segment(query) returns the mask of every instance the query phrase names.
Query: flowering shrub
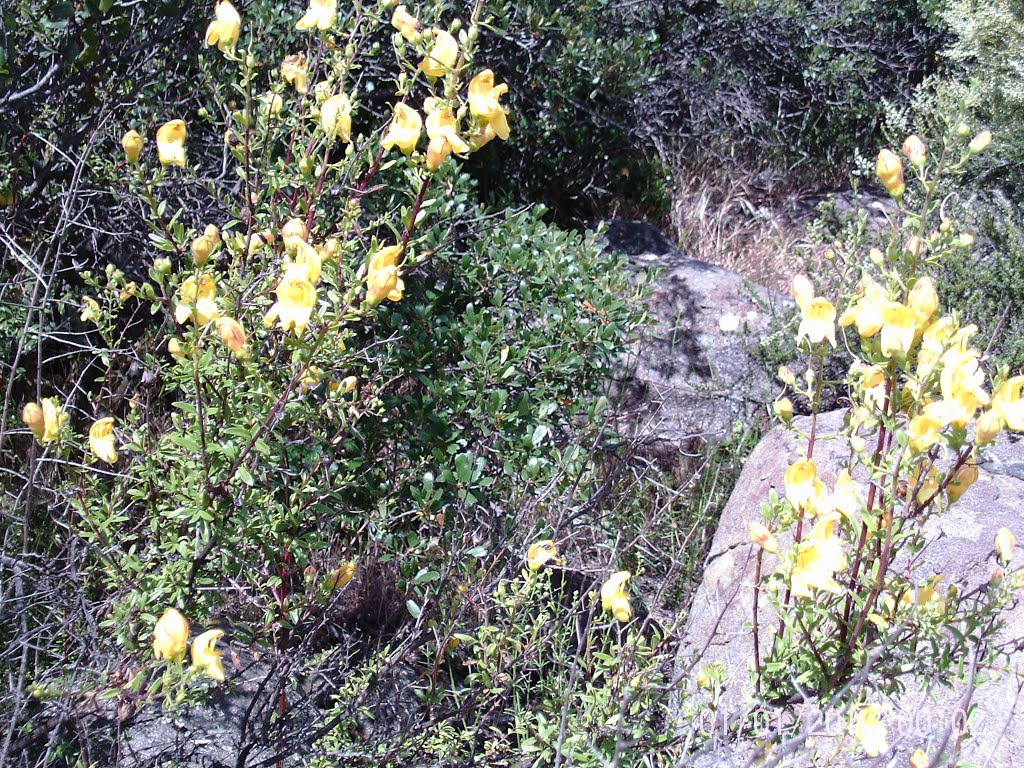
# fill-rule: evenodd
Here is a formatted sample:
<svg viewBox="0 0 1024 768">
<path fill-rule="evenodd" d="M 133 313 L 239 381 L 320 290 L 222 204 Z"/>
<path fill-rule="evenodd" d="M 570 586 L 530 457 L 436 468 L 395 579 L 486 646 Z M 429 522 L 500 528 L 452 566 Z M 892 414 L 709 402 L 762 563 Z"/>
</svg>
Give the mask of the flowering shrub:
<svg viewBox="0 0 1024 768">
<path fill-rule="evenodd" d="M 951 652 L 938 658 L 957 658 L 1024 581 L 1024 571 L 993 572 L 989 590 L 967 596 L 941 586 L 942 574 L 921 573 L 918 555 L 926 544 L 922 526 L 958 500 L 978 477 L 978 453 L 1003 430 L 1024 430 L 1023 376 L 1011 376 L 1006 369 L 986 372 L 983 352 L 971 343 L 978 329 L 963 322 L 957 312 L 940 313 L 940 293 L 931 276 L 949 256 L 970 247 L 974 239 L 948 219 L 935 193 L 940 176 L 957 173 L 991 141 L 987 130 L 971 138 L 961 127 L 932 152 L 914 135 L 901 148 L 906 161 L 887 148 L 878 153 L 877 178 L 898 204 L 886 250 L 836 244 L 836 259 L 855 286 L 835 301 L 817 294 L 811 281 L 800 275 L 791 289 L 802 316 L 797 340 L 813 358 L 804 383 L 781 371 L 792 392 L 807 398 L 816 412 L 820 401 L 823 357 L 840 343 L 854 359 L 847 378 L 851 408 L 839 436 L 821 436 L 812 417 L 804 451 L 785 472 L 784 495 L 772 494 L 760 519 L 751 523 L 751 539 L 759 545 L 757 592 L 766 596 L 779 616 L 778 627 L 754 627 L 763 633 L 754 672 L 757 689 L 769 701 L 787 701 L 806 690 L 822 695 L 843 689 L 855 674 L 871 673 L 872 684 L 884 691 L 896 690 L 900 673 L 929 669 L 936 659 L 911 650 L 925 636 Z M 850 456 L 831 489 L 819 478 L 813 452 L 822 437 L 843 439 Z M 886 748 L 876 703 L 860 708 L 854 731 L 866 754 L 876 756 Z M 1011 561 L 1012 537 L 1000 532 L 995 543 L 1004 567 Z M 794 425 L 789 397 L 774 404 L 783 423 Z M 768 568 L 765 557 L 777 552 L 777 566 Z M 853 686 L 851 696 L 861 696 L 861 686 Z"/>
</svg>

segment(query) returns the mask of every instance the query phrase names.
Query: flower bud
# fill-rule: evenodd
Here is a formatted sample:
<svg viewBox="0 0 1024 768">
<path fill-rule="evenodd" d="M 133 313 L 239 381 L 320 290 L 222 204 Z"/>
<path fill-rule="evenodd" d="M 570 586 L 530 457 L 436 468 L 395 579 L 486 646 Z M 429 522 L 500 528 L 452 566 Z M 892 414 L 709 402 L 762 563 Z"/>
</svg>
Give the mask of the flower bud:
<svg viewBox="0 0 1024 768">
<path fill-rule="evenodd" d="M 876 175 L 883 186 L 894 198 L 899 199 L 903 196 L 905 190 L 902 163 L 897 155 L 888 149 L 883 149 L 879 152 L 876 162 Z"/>
<path fill-rule="evenodd" d="M 782 382 L 789 386 L 795 386 L 795 375 L 791 369 L 787 366 L 783 365 L 778 368 L 777 375 Z"/>
<path fill-rule="evenodd" d="M 1013 533 L 1007 527 L 1002 527 L 997 532 L 995 536 L 995 549 L 1000 560 L 1004 566 L 1007 565 L 1012 557 L 1012 552 L 1016 545 L 1016 539 Z"/>
<path fill-rule="evenodd" d="M 777 417 L 788 423 L 792 419 L 793 413 L 793 405 L 789 398 L 783 397 L 773 403 L 773 410 Z"/>
<path fill-rule="evenodd" d="M 216 328 L 219 336 L 226 346 L 237 356 L 243 358 L 248 357 L 247 340 L 244 330 L 238 322 L 230 317 L 221 317 L 216 319 Z"/>
<path fill-rule="evenodd" d="M 751 541 L 759 546 L 765 551 L 771 553 L 776 553 L 778 549 L 777 541 L 767 527 L 759 522 L 755 521 L 750 523 L 749 529 L 749 533 Z"/>
<path fill-rule="evenodd" d="M 214 243 L 204 235 L 193 239 L 191 246 L 191 250 L 193 261 L 197 266 L 201 267 L 206 264 L 213 249 Z"/>
<path fill-rule="evenodd" d="M 994 441 L 1002 429 L 1003 424 L 1001 415 L 996 410 L 989 410 L 979 417 L 976 425 L 975 438 L 976 445 L 981 446 L 988 444 Z"/>
<path fill-rule="evenodd" d="M 924 164 L 926 156 L 926 150 L 925 146 L 919 137 L 915 135 L 911 135 L 905 140 L 902 149 L 912 166 L 919 167 Z"/>
<path fill-rule="evenodd" d="M 985 150 L 990 145 L 992 138 L 991 131 L 985 130 L 976 135 L 969 144 L 968 151 L 972 154 L 977 154 Z"/>
<path fill-rule="evenodd" d="M 294 254 L 299 247 L 298 242 L 308 242 L 308 231 L 304 222 L 298 218 L 292 218 L 282 227 L 281 234 L 285 249 L 290 254 Z"/>
<path fill-rule="evenodd" d="M 165 276 L 170 274 L 172 270 L 172 264 L 169 258 L 158 258 L 154 260 L 153 267 L 157 273 Z"/>
<path fill-rule="evenodd" d="M 353 392 L 356 388 L 358 381 L 357 376 L 351 375 L 344 378 L 341 383 L 341 390 L 343 394 L 347 394 Z"/>
<path fill-rule="evenodd" d="M 123 135 L 121 142 L 125 155 L 126 162 L 130 164 L 134 164 L 138 163 L 144 140 L 142 136 L 134 130 L 130 130 Z"/>
<path fill-rule="evenodd" d="M 187 356 L 183 342 L 179 339 L 175 338 L 170 338 L 167 343 L 168 351 L 173 357 L 180 360 Z"/>
<path fill-rule="evenodd" d="M 957 135 L 961 138 L 967 138 L 971 133 L 971 129 L 969 125 L 961 121 L 957 126 L 955 130 Z"/>
</svg>

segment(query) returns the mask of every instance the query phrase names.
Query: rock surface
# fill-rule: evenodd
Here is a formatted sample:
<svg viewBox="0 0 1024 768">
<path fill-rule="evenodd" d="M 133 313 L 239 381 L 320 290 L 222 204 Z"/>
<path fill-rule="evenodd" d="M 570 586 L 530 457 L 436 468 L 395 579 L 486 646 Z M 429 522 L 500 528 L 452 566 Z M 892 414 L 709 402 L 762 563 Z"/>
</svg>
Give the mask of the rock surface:
<svg viewBox="0 0 1024 768">
<path fill-rule="evenodd" d="M 722 516 L 686 626 L 681 648 L 680 671 L 687 671 L 694 662 L 723 661 L 729 674 L 722 709 L 737 712 L 750 701 L 749 669 L 753 661 L 752 632 L 743 625 L 752 619 L 756 550 L 749 540 L 748 523 L 760 517 L 760 507 L 772 487 L 782 492 L 783 473 L 797 454 L 793 433 L 778 428 L 767 434 L 750 456 Z M 1004 433 L 983 455 L 979 479 L 953 508 L 929 521 L 925 529 L 930 544 L 921 555 L 921 576 L 942 573 L 944 585 L 956 584 L 962 592 L 986 582 L 997 564 L 993 546 L 995 532 L 1004 525 L 1020 535 L 1024 528 L 1024 438 Z M 985 681 L 986 673 L 979 674 L 980 686 L 970 701 L 976 706 L 960 758 L 993 768 L 1020 766 L 1024 744 L 1024 697 L 1021 683 L 1024 666 L 1024 604 L 1017 604 L 1008 612 L 1000 637 L 1016 645 L 1008 668 L 997 680 Z M 905 694 L 890 702 L 885 720 L 892 749 L 877 763 L 846 749 L 849 764 L 906 766 L 912 750 L 924 747 L 933 758 L 946 729 L 962 715 L 964 686 L 944 687 L 927 680 L 909 681 Z M 831 487 L 841 466 L 841 441 L 817 441 L 814 456 L 819 476 Z M 752 746 L 716 740 L 694 765 L 726 765 L 752 752 Z M 843 411 L 834 411 L 819 417 L 819 434 L 836 432 L 842 424 Z M 761 602 L 759 613 L 763 649 L 769 641 L 774 613 Z M 824 721 L 818 745 L 837 735 L 842 723 Z M 807 759 L 795 754 L 781 765 L 809 765 Z M 796 419 L 797 428 L 808 429 L 810 419 Z M 765 562 L 765 572 L 775 565 Z"/>
<path fill-rule="evenodd" d="M 734 421 L 750 422 L 773 396 L 772 381 L 751 352 L 783 305 L 781 296 L 746 281 L 743 277 L 716 266 L 685 257 L 655 228 L 642 222 L 608 221 L 605 237 L 611 249 L 625 253 L 636 270 L 661 269 L 649 306 L 656 322 L 636 350 L 622 382 L 624 400 L 637 432 L 686 451 L 729 435 Z"/>
</svg>

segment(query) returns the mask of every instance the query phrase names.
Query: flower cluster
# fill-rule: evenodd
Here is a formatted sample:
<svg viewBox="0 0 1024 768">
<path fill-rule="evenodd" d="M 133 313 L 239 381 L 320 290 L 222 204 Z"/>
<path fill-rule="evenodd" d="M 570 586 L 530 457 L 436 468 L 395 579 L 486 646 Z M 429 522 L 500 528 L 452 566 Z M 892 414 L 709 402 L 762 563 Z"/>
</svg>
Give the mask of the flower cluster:
<svg viewBox="0 0 1024 768">
<path fill-rule="evenodd" d="M 165 660 L 176 664 L 182 662 L 186 654 L 190 629 L 187 619 L 176 609 L 168 608 L 153 628 L 153 651 L 157 660 Z M 212 629 L 204 632 L 193 639 L 191 647 L 192 668 L 204 673 L 217 682 L 225 682 L 225 673 L 222 660 L 222 652 L 216 649 L 217 641 L 225 635 L 222 629 Z"/>
</svg>

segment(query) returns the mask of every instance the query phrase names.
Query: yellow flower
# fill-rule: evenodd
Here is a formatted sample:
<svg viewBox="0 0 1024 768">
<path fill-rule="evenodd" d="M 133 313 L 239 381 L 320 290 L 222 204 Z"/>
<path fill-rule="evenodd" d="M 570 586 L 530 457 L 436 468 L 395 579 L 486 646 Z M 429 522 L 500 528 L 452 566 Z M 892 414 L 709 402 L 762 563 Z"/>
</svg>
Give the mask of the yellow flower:
<svg viewBox="0 0 1024 768">
<path fill-rule="evenodd" d="M 50 398 L 45 398 L 41 401 L 44 429 L 40 441 L 44 444 L 52 442 L 59 438 L 61 430 L 69 417 L 67 413 L 62 409 L 57 398 L 52 397 Z"/>
<path fill-rule="evenodd" d="M 815 462 L 811 459 L 803 459 L 797 461 L 787 468 L 784 475 L 784 485 L 786 497 L 794 507 L 798 509 L 812 499 L 814 495 L 814 484 L 817 479 Z"/>
<path fill-rule="evenodd" d="M 916 318 L 912 310 L 903 304 L 895 303 L 889 303 L 882 311 L 881 348 L 882 354 L 888 357 L 905 357 L 913 345 L 916 328 Z"/>
<path fill-rule="evenodd" d="M 372 272 L 380 270 L 387 267 L 393 267 L 398 266 L 398 261 L 404 251 L 401 245 L 395 245 L 393 246 L 387 246 L 381 249 L 372 256 L 368 265 L 368 272 Z"/>
<path fill-rule="evenodd" d="M 881 149 L 876 161 L 876 175 L 883 186 L 894 198 L 899 199 L 903 196 L 905 189 L 903 174 L 902 163 L 897 155 L 888 149 Z"/>
<path fill-rule="evenodd" d="M 203 327 L 220 314 L 215 303 L 217 289 L 215 281 L 211 275 L 203 274 L 198 283 L 193 275 L 188 277 L 182 284 L 179 290 L 181 297 L 175 309 L 175 318 L 180 325 L 190 320 Z"/>
<path fill-rule="evenodd" d="M 314 285 L 320 280 L 322 264 L 320 253 L 314 248 L 302 240 L 296 240 L 295 258 L 293 262 L 285 262 L 285 271 L 293 266 L 300 266 L 305 270 L 306 274 L 307 280 Z"/>
<path fill-rule="evenodd" d="M 832 347 L 836 347 L 835 332 L 835 322 L 836 312 L 831 302 L 821 297 L 814 297 L 801 306 L 802 317 L 797 336 L 797 341 L 805 337 L 813 344 L 821 343 L 825 338 L 829 341 Z"/>
<path fill-rule="evenodd" d="M 508 91 L 508 84 L 494 85 L 494 73 L 488 69 L 483 71 L 471 80 L 468 90 L 468 96 L 470 111 L 474 117 L 491 127 L 495 135 L 504 141 L 508 139 L 510 132 L 507 120 L 507 112 L 499 103 L 500 97 Z"/>
<path fill-rule="evenodd" d="M 419 29 L 419 23 L 408 11 L 405 5 L 398 5 L 393 12 L 391 19 L 391 23 L 400 33 L 406 41 L 412 42 Z"/>
<path fill-rule="evenodd" d="M 835 486 L 830 498 L 831 508 L 840 513 L 851 523 L 856 523 L 860 520 L 861 500 L 857 493 L 848 468 L 844 468 L 839 474 L 836 480 Z"/>
<path fill-rule="evenodd" d="M 703 666 L 698 672 L 696 680 L 698 688 L 703 690 L 712 691 L 725 679 L 726 671 L 724 663 L 720 661 L 713 661 Z"/>
<path fill-rule="evenodd" d="M 881 707 L 877 705 L 865 705 L 858 714 L 855 726 L 855 735 L 865 753 L 871 757 L 876 757 L 888 749 L 887 738 L 887 729 L 881 721 Z"/>
<path fill-rule="evenodd" d="M 193 667 L 204 672 L 217 682 L 222 682 L 226 679 L 220 651 L 216 650 L 216 643 L 224 634 L 223 630 L 213 629 L 202 633 L 193 640 L 191 652 L 192 663 Z"/>
<path fill-rule="evenodd" d="M 356 562 L 349 562 L 342 564 L 328 575 L 325 580 L 325 586 L 328 591 L 331 592 L 341 589 L 351 582 L 356 572 Z"/>
<path fill-rule="evenodd" d="M 246 335 L 241 325 L 234 319 L 230 317 L 221 317 L 216 319 L 215 326 L 219 336 L 225 345 L 238 357 L 244 359 L 248 358 L 249 354 Z"/>
<path fill-rule="evenodd" d="M 343 394 L 348 394 L 356 390 L 358 379 L 355 375 L 351 375 L 344 378 L 340 383 L 340 389 Z"/>
<path fill-rule="evenodd" d="M 527 562 L 528 566 L 531 571 L 539 571 L 547 562 L 552 562 L 556 565 L 560 564 L 557 547 L 552 540 L 542 540 L 530 546 L 527 553 Z"/>
<path fill-rule="evenodd" d="M 222 0 L 215 5 L 215 20 L 209 24 L 206 32 L 205 43 L 207 47 L 216 44 L 221 53 L 232 50 L 238 41 L 241 24 L 241 19 L 237 11 L 228 0 Z"/>
<path fill-rule="evenodd" d="M 1016 545 L 1016 539 L 1013 533 L 1007 527 L 1002 527 L 997 532 L 995 536 L 995 549 L 1001 562 L 1006 565 L 1011 561 L 1013 550 Z"/>
<path fill-rule="evenodd" d="M 989 410 L 982 414 L 978 419 L 975 431 L 975 443 L 979 446 L 984 446 L 994 441 L 1003 427 L 1003 423 L 1002 418 L 998 412 L 994 410 Z"/>
<path fill-rule="evenodd" d="M 80 317 L 81 322 L 95 321 L 99 317 L 100 307 L 97 301 L 90 297 L 83 297 L 83 308 Z"/>
<path fill-rule="evenodd" d="M 626 571 L 620 571 L 611 575 L 601 588 L 602 610 L 606 612 L 611 612 L 618 621 L 625 623 L 631 619 L 632 613 L 629 597 L 625 591 L 625 587 L 630 578 L 630 573 Z"/>
<path fill-rule="evenodd" d="M 979 471 L 977 464 L 973 461 L 967 461 L 957 469 L 947 486 L 947 494 L 951 502 L 957 501 L 970 486 L 978 479 Z"/>
<path fill-rule="evenodd" d="M 806 276 L 799 274 L 791 280 L 790 292 L 797 304 L 801 309 L 814 298 L 815 294 L 814 287 Z"/>
<path fill-rule="evenodd" d="M 977 154 L 985 150 L 990 145 L 992 138 L 991 131 L 985 130 L 976 135 L 971 141 L 968 148 L 970 153 Z"/>
<path fill-rule="evenodd" d="M 863 338 L 869 338 L 882 329 L 883 323 L 882 313 L 883 309 L 891 304 L 887 292 L 869 275 L 865 274 L 859 284 L 861 295 L 842 315 L 839 320 L 839 324 L 845 327 L 855 322 L 859 335 Z"/>
<path fill-rule="evenodd" d="M 395 301 L 401 300 L 404 289 L 404 285 L 400 279 L 397 267 L 392 265 L 367 273 L 367 291 L 366 300 L 370 306 L 375 306 L 386 298 Z"/>
<path fill-rule="evenodd" d="M 118 458 L 113 431 L 114 417 L 106 417 L 93 423 L 89 431 L 89 442 L 91 451 L 96 457 L 109 464 L 116 464 Z"/>
<path fill-rule="evenodd" d="M 329 98 L 320 106 L 321 126 L 327 136 L 337 135 L 343 142 L 350 142 L 352 126 L 351 109 L 351 103 L 347 95 L 339 94 Z"/>
<path fill-rule="evenodd" d="M 778 544 L 776 539 L 766 526 L 760 522 L 755 521 L 750 523 L 749 528 L 749 534 L 751 541 L 761 547 L 761 549 L 770 553 L 774 553 L 778 551 Z"/>
<path fill-rule="evenodd" d="M 923 333 L 921 345 L 917 357 L 917 377 L 921 379 L 926 378 L 934 369 L 936 363 L 940 360 L 946 344 L 953 335 L 955 330 L 954 320 L 948 316 L 943 316 L 929 325 Z"/>
<path fill-rule="evenodd" d="M 915 135 L 911 135 L 905 141 L 902 148 L 905 155 L 906 155 L 912 166 L 919 167 L 924 164 L 926 156 L 926 147 L 920 138 Z"/>
<path fill-rule="evenodd" d="M 42 440 L 46 430 L 44 411 L 36 402 L 29 402 L 23 408 L 21 416 L 23 422 L 38 439 Z"/>
<path fill-rule="evenodd" d="M 168 340 L 167 348 L 168 346 L 168 351 L 175 359 L 183 359 L 186 355 L 185 347 L 181 340 L 174 338 Z"/>
<path fill-rule="evenodd" d="M 159 159 L 162 165 L 176 165 L 182 167 L 186 165 L 185 154 L 185 143 L 187 136 L 186 123 L 180 119 L 175 119 L 164 124 L 158 129 L 156 137 Z"/>
<path fill-rule="evenodd" d="M 925 329 L 938 306 L 938 296 L 933 282 L 930 277 L 925 276 L 916 281 L 908 296 L 908 305 L 915 318 L 918 330 Z"/>
<path fill-rule="evenodd" d="M 946 605 L 946 598 L 936 596 L 936 591 L 943 577 L 939 574 L 930 579 L 926 584 L 905 591 L 901 597 L 900 602 L 905 605 L 914 605 L 920 608 L 934 607 L 937 612 L 941 613 L 945 611 Z"/>
<path fill-rule="evenodd" d="M 1013 377 L 1002 383 L 995 391 L 992 398 L 992 410 L 996 412 L 1008 429 L 1016 431 L 1024 431 L 1024 397 L 1022 397 L 1022 389 L 1024 389 L 1024 375 Z"/>
<path fill-rule="evenodd" d="M 282 62 L 280 70 L 282 76 L 285 81 L 292 85 L 299 94 L 306 94 L 308 91 L 308 81 L 307 62 L 305 56 L 301 54 L 294 54 L 285 57 Z"/>
<path fill-rule="evenodd" d="M 846 569 L 847 561 L 839 540 L 834 534 L 834 525 L 839 519 L 838 513 L 832 513 L 818 520 L 807 539 L 799 543 L 791 577 L 791 591 L 794 596 L 810 598 L 814 596 L 812 590 L 821 590 L 836 593 L 841 592 L 841 586 L 833 579 L 833 573 Z"/>
<path fill-rule="evenodd" d="M 939 487 L 938 478 L 938 472 L 934 466 L 929 466 L 923 480 L 921 476 L 923 464 L 918 464 L 911 476 L 909 482 L 909 490 L 912 491 L 920 482 L 920 487 L 917 492 L 916 499 L 919 505 L 925 504 L 937 491 Z"/>
<path fill-rule="evenodd" d="M 924 750 L 919 748 L 913 752 L 909 759 L 909 768 L 926 768 L 929 764 L 928 758 Z"/>
<path fill-rule="evenodd" d="M 382 147 L 386 150 L 396 146 L 407 156 L 413 152 L 419 140 L 423 126 L 422 119 L 417 111 L 402 103 L 395 104 L 394 116 L 387 131 L 381 140 Z"/>
<path fill-rule="evenodd" d="M 935 417 L 933 408 L 931 415 L 927 406 L 924 412 L 913 418 L 908 425 L 909 445 L 914 452 L 923 452 L 940 441 L 941 437 L 939 433 L 943 425 L 941 419 Z"/>
<path fill-rule="evenodd" d="M 427 76 L 431 78 L 441 77 L 453 68 L 458 58 L 459 52 L 459 46 L 454 37 L 446 31 L 434 27 L 433 32 L 433 38 L 426 57 L 419 63 L 418 67 Z"/>
<path fill-rule="evenodd" d="M 439 108 L 429 112 L 426 121 L 426 128 L 429 139 L 427 158 L 427 167 L 432 170 L 436 169 L 450 153 L 463 154 L 470 150 L 469 145 L 456 133 L 456 120 L 449 108 Z"/>
<path fill-rule="evenodd" d="M 336 18 L 336 0 L 311 0 L 308 10 L 295 26 L 299 30 L 306 30 L 315 27 L 321 30 L 327 30 L 334 25 Z"/>
<path fill-rule="evenodd" d="M 285 223 L 281 230 L 281 235 L 286 252 L 293 255 L 299 247 L 299 243 L 304 243 L 308 242 L 308 231 L 304 221 L 300 218 L 292 218 Z"/>
<path fill-rule="evenodd" d="M 121 140 L 121 144 L 125 154 L 126 163 L 133 164 L 138 162 L 144 142 L 144 138 L 135 130 L 130 130 L 123 135 Z"/>
<path fill-rule="evenodd" d="M 301 336 L 309 321 L 310 315 L 317 302 L 316 288 L 308 279 L 305 266 L 296 263 L 286 271 L 276 290 L 277 300 L 264 319 L 265 326 L 270 327 L 277 319 L 283 331 L 294 329 L 296 336 Z"/>
<path fill-rule="evenodd" d="M 179 662 L 184 658 L 189 630 L 188 621 L 175 608 L 168 608 L 154 627 L 153 651 L 157 659 L 165 659 L 169 661 Z"/>
<path fill-rule="evenodd" d="M 194 263 L 200 267 L 205 265 L 213 251 L 220 242 L 219 232 L 216 226 L 211 224 L 206 229 L 203 235 L 201 235 L 193 240 L 190 247 Z"/>
</svg>

